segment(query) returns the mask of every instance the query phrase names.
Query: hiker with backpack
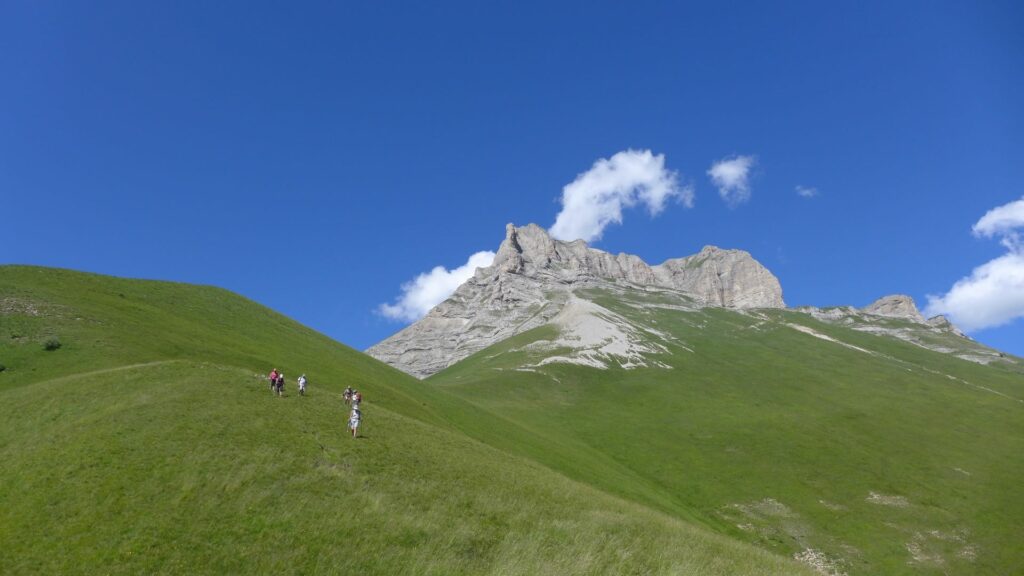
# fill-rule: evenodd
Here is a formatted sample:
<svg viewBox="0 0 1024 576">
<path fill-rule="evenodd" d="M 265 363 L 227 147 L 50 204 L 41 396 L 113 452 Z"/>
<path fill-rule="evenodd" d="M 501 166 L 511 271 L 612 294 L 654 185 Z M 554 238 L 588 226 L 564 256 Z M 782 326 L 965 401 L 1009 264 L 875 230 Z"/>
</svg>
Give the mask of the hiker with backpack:
<svg viewBox="0 0 1024 576">
<path fill-rule="evenodd" d="M 349 386 L 343 391 L 343 396 L 345 404 L 348 405 L 351 403 L 353 393 L 353 389 Z"/>
<path fill-rule="evenodd" d="M 279 373 L 275 367 L 271 372 L 268 377 L 270 384 L 270 389 L 272 393 L 276 391 L 276 388 L 278 376 Z"/>
<path fill-rule="evenodd" d="M 303 374 L 298 378 L 297 382 L 300 395 L 304 396 L 306 388 L 307 380 L 305 374 Z"/>
<path fill-rule="evenodd" d="M 354 390 L 351 399 L 351 403 L 354 409 L 358 409 L 359 406 L 362 400 L 362 394 L 358 390 Z"/>
<path fill-rule="evenodd" d="M 357 407 L 353 407 L 350 416 L 348 424 L 350 430 L 353 438 L 356 438 L 358 434 L 358 429 L 360 425 L 361 421 L 361 411 Z"/>
<path fill-rule="evenodd" d="M 277 378 L 276 385 L 276 392 L 279 398 L 284 396 L 283 395 L 285 380 L 283 373 L 279 373 Z"/>
</svg>

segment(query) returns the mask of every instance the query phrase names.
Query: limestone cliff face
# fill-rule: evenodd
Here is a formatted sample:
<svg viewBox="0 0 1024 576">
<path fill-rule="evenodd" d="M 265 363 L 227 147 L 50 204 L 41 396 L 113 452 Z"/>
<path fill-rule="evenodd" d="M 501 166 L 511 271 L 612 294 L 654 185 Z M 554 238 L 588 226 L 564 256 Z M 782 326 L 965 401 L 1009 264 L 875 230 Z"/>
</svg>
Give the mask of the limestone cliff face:
<svg viewBox="0 0 1024 576">
<path fill-rule="evenodd" d="M 776 277 L 746 252 L 739 250 L 723 250 L 713 246 L 706 246 L 696 255 L 667 261 L 653 269 L 660 284 L 674 288 L 691 295 L 705 305 L 732 308 L 785 308 L 781 287 Z"/>
<path fill-rule="evenodd" d="M 496 342 L 547 323 L 555 317 L 577 289 L 601 287 L 654 287 L 675 291 L 698 305 L 734 308 L 779 308 L 785 306 L 779 281 L 747 252 L 706 247 L 698 255 L 671 260 L 653 268 L 636 256 L 624 254 L 615 255 L 590 247 L 583 241 L 564 242 L 551 238 L 543 228 L 532 224 L 520 228 L 509 224 L 492 266 L 480 269 L 448 299 L 437 306 L 422 319 L 367 350 L 373 356 L 417 377 L 426 377 Z"/>
<path fill-rule="evenodd" d="M 491 268 L 499 272 L 514 273 L 541 280 L 554 280 L 560 282 L 573 282 L 595 279 L 630 282 L 642 285 L 654 284 L 656 279 L 650 267 L 637 256 L 622 254 L 615 256 L 603 251 L 591 248 L 581 240 L 565 242 L 552 239 L 543 228 L 533 224 L 518 228 L 509 223 L 506 228 L 506 236 L 499 249 Z"/>
</svg>

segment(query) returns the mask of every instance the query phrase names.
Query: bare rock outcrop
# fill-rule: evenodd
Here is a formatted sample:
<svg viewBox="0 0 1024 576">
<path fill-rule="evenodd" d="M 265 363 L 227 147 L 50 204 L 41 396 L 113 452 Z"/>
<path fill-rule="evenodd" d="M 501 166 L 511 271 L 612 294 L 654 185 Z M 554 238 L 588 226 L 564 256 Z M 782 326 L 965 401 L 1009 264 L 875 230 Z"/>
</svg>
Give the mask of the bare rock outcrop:
<svg viewBox="0 0 1024 576">
<path fill-rule="evenodd" d="M 952 355 L 975 363 L 986 364 L 996 361 L 1007 361 L 1005 354 L 976 342 L 960 330 L 946 316 L 938 315 L 925 320 L 917 308 L 912 298 L 905 295 L 890 295 L 879 299 L 870 305 L 860 309 L 849 306 L 822 308 L 807 306 L 796 308 L 795 311 L 805 313 L 822 322 L 842 325 L 854 330 L 902 340 L 929 350 Z M 892 318 L 907 321 L 896 323 L 887 320 Z"/>
<path fill-rule="evenodd" d="M 614 255 L 591 247 L 581 240 L 566 242 L 551 238 L 543 228 L 533 224 L 520 227 L 509 224 L 503 241 L 491 266 L 479 269 L 445 301 L 430 311 L 425 317 L 367 350 L 368 354 L 422 379 L 492 344 L 551 321 L 570 300 L 577 289 L 628 286 L 670 289 L 702 306 L 737 308 L 780 308 L 785 306 L 779 281 L 747 252 L 706 247 L 697 255 L 668 261 L 652 268 L 637 256 L 625 254 Z"/>
<path fill-rule="evenodd" d="M 926 323 L 930 326 L 937 329 L 950 332 L 968 340 L 970 338 L 960 330 L 944 315 L 939 314 L 928 319 Z"/>
<path fill-rule="evenodd" d="M 904 295 L 889 295 L 881 298 L 862 309 L 864 313 L 895 318 L 899 318 L 909 320 L 918 323 L 926 323 L 925 319 L 918 309 L 914 301 L 910 296 Z"/>
<path fill-rule="evenodd" d="M 667 261 L 652 269 L 662 285 L 672 287 L 691 295 L 704 305 L 732 308 L 785 308 L 781 286 L 775 276 L 746 252 L 739 250 L 725 250 L 712 246 L 706 246 L 696 255 Z"/>
</svg>

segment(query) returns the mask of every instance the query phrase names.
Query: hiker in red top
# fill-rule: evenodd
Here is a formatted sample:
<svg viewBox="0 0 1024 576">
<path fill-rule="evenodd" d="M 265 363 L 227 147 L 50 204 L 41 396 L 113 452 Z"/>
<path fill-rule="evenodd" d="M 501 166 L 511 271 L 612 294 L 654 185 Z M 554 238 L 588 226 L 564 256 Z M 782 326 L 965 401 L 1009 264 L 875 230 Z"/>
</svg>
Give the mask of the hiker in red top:
<svg viewBox="0 0 1024 576">
<path fill-rule="evenodd" d="M 270 387 L 271 391 L 275 393 L 278 377 L 279 379 L 279 374 L 276 368 L 274 368 L 269 375 Z"/>
</svg>

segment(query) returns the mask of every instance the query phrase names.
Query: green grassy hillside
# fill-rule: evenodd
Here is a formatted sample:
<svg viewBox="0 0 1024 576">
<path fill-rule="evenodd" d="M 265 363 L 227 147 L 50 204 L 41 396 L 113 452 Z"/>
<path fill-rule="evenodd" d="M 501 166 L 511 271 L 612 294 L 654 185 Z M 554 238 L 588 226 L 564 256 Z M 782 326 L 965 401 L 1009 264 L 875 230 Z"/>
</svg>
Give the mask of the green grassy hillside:
<svg viewBox="0 0 1024 576">
<path fill-rule="evenodd" d="M 806 569 L 791 560 L 684 521 L 674 495 L 588 439 L 547 433 L 545 427 L 511 421 L 519 414 L 490 411 L 439 388 L 423 384 L 248 300 L 216 288 L 123 279 L 36 267 L 1 266 L 0 275 L 0 505 L 0 574 L 274 573 L 279 574 L 801 574 Z M 339 391 L 349 383 L 365 391 L 365 437 L 355 441 L 345 435 Z M 291 395 L 273 398 L 260 376 L 274 365 L 288 374 Z M 301 371 L 311 375 L 310 395 L 297 397 L 292 382 Z M 61 346 L 46 351 L 51 339 Z M 558 461 L 560 474 L 548 467 Z"/>
<path fill-rule="evenodd" d="M 690 311 L 668 308 L 648 295 L 593 293 L 584 295 L 634 324 L 657 332 L 636 331 L 666 350 L 652 357 L 669 368 L 604 369 L 542 360 L 568 352 L 536 344 L 552 340 L 557 327 L 545 326 L 493 346 L 426 380 L 546 437 L 580 443 L 636 475 L 633 483 L 577 473 L 572 458 L 560 461 L 523 445 L 520 453 L 578 479 L 780 553 L 818 561 L 825 572 L 859 574 L 1024 574 L 1024 400 L 1024 376 L 1020 363 L 1009 361 L 983 366 L 893 339 L 815 321 L 809 315 L 786 311 L 740 313 L 717 309 Z M 640 483 L 646 494 L 630 493 Z"/>
</svg>

